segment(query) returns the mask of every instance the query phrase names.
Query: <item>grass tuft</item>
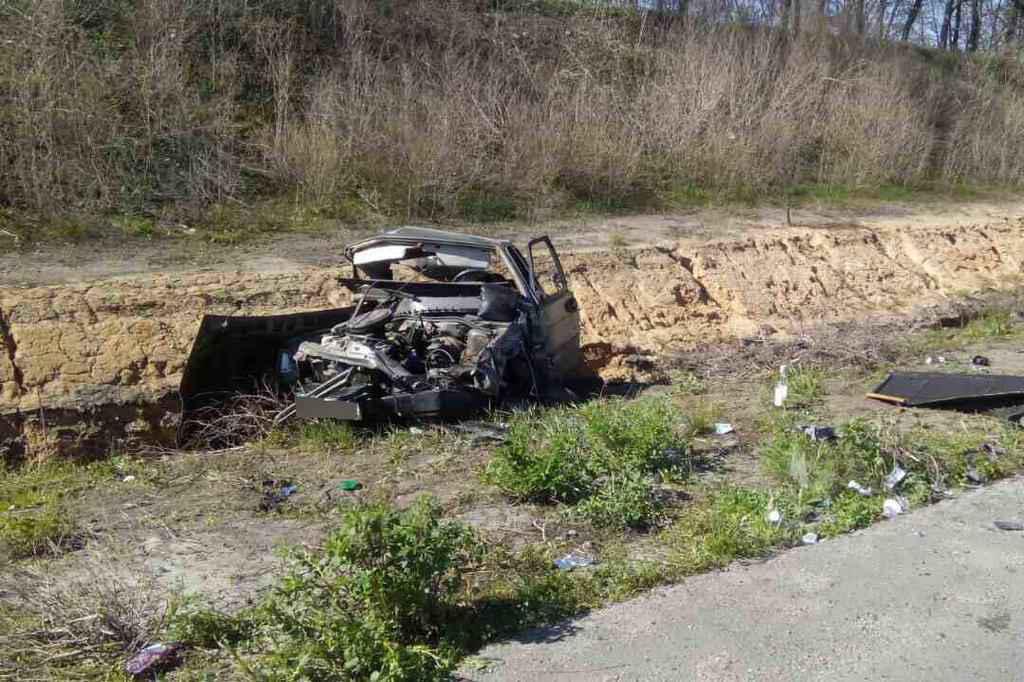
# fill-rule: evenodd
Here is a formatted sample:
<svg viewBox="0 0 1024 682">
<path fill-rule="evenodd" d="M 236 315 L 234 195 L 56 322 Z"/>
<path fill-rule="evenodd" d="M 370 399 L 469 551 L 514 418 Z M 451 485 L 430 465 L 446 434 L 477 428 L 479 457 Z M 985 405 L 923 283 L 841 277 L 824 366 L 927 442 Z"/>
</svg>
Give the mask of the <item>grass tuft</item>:
<svg viewBox="0 0 1024 682">
<path fill-rule="evenodd" d="M 508 440 L 498 451 L 486 471 L 486 479 L 514 499 L 548 503 L 578 505 L 571 512 L 599 526 L 643 527 L 656 521 L 658 506 L 653 498 L 652 479 L 654 472 L 679 464 L 688 447 L 686 437 L 681 433 L 682 417 L 673 403 L 666 399 L 647 398 L 638 400 L 600 400 L 582 406 L 529 411 L 516 416 L 511 423 Z"/>
<path fill-rule="evenodd" d="M 796 515 L 795 502 L 789 497 L 769 492 L 735 487 L 728 487 L 712 494 L 710 499 L 686 510 L 672 527 L 664 533 L 670 549 L 670 562 L 675 569 L 684 575 L 722 567 L 739 558 L 757 558 L 766 556 L 777 548 L 794 542 L 799 533 L 792 522 Z M 783 519 L 782 523 L 774 524 L 768 520 L 768 514 L 773 510 L 779 511 Z"/>
</svg>

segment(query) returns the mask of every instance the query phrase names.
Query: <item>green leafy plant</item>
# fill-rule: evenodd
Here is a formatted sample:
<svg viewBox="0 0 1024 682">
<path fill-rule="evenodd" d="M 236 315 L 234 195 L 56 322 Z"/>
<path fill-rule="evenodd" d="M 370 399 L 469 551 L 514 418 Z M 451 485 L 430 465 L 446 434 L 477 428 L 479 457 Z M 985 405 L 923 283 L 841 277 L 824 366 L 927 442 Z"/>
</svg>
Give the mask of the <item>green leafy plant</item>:
<svg viewBox="0 0 1024 682">
<path fill-rule="evenodd" d="M 256 656 L 251 666 L 272 678 L 338 680 L 445 680 L 455 664 L 456 651 L 445 639 L 444 625 L 457 615 L 456 597 L 465 572 L 481 559 L 482 547 L 469 527 L 442 520 L 439 505 L 424 497 L 409 509 L 402 512 L 380 504 L 357 507 L 345 513 L 341 527 L 330 536 L 319 553 L 301 552 L 291 554 L 289 571 L 260 609 Z"/>
<path fill-rule="evenodd" d="M 652 474 L 673 465 L 673 459 L 687 452 L 687 441 L 679 432 L 683 417 L 671 401 L 664 399 L 643 399 L 634 401 L 618 400 L 594 401 L 584 406 L 523 413 L 512 420 L 508 440 L 499 450 L 486 471 L 487 480 L 515 499 L 578 505 L 570 513 L 580 515 L 599 526 L 646 526 L 654 521 L 659 507 L 652 496 Z"/>
</svg>

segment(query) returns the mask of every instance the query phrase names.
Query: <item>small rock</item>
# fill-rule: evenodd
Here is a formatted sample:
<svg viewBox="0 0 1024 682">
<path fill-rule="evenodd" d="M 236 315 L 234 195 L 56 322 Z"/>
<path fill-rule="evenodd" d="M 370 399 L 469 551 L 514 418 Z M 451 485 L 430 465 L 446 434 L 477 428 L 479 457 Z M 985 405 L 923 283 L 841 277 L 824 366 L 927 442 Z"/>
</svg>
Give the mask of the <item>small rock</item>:
<svg viewBox="0 0 1024 682">
<path fill-rule="evenodd" d="M 995 527 L 1001 530 L 1008 531 L 1024 531 L 1024 523 L 1016 521 L 1006 521 L 998 520 L 994 522 Z"/>
<path fill-rule="evenodd" d="M 802 536 L 802 543 L 805 545 L 811 545 L 819 543 L 819 537 L 817 533 L 812 532 L 808 532 Z"/>
<path fill-rule="evenodd" d="M 976 355 L 971 359 L 972 365 L 982 367 L 988 367 L 992 364 L 988 357 L 980 355 Z"/>
</svg>

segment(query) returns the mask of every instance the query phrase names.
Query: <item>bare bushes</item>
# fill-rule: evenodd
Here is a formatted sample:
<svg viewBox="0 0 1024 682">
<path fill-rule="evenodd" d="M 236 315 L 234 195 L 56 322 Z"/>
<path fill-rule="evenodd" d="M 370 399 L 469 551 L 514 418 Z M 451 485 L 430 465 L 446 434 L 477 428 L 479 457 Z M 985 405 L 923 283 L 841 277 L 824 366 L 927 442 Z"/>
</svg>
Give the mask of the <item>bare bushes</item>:
<svg viewBox="0 0 1024 682">
<path fill-rule="evenodd" d="M 948 135 L 948 143 L 942 170 L 943 176 L 951 182 L 961 183 L 982 182 L 1001 185 L 1018 185 L 1024 181 L 1024 93 L 1018 87 L 1002 82 L 981 68 L 970 68 L 959 88 L 951 93 L 951 105 L 958 111 Z"/>
<path fill-rule="evenodd" d="M 54 672 L 49 667 L 69 668 L 83 672 L 114 657 L 135 652 L 147 644 L 164 626 L 168 608 L 154 580 L 96 551 L 86 556 L 72 569 L 60 570 L 32 568 L 21 568 L 8 582 L 10 600 L 0 604 L 0 624 L 4 633 L 0 640 L 0 652 L 19 669 Z"/>
<path fill-rule="evenodd" d="M 107 26 L 103 32 L 89 32 L 55 0 L 33 0 L 24 11 L 4 17 L 0 31 L 0 91 L 4 95 L 0 109 L 0 160 L 6 168 L 0 188 L 0 202 L 45 210 L 73 210 L 134 209 L 164 201 L 188 200 L 213 201 L 238 192 L 240 177 L 234 150 L 237 143 L 235 92 L 230 86 L 220 91 L 220 84 L 232 83 L 233 58 L 227 56 L 208 66 L 228 74 L 215 83 L 196 80 L 189 67 L 190 32 L 182 4 L 173 0 L 153 0 L 124 20 L 131 22 L 117 35 Z"/>
<path fill-rule="evenodd" d="M 282 194 L 323 209 L 350 206 L 401 217 L 505 217 L 584 201 L 604 207 L 650 206 L 691 188 L 703 196 L 773 196 L 798 183 L 820 183 L 860 188 L 939 181 L 1011 184 L 1024 181 L 1024 96 L 1019 85 L 1000 81 L 969 65 L 934 73 L 923 58 L 900 48 L 852 43 L 811 31 L 789 40 L 768 29 L 684 22 L 648 30 L 641 40 L 630 17 L 581 13 L 559 18 L 487 13 L 473 0 L 381 4 L 367 0 L 305 4 L 281 0 L 258 8 L 228 0 L 214 6 L 183 0 L 145 0 L 136 10 L 81 17 L 55 0 L 29 0 L 0 22 L 0 138 L 0 203 L 34 209 L 158 211 L 161 206 L 198 206 Z"/>
</svg>

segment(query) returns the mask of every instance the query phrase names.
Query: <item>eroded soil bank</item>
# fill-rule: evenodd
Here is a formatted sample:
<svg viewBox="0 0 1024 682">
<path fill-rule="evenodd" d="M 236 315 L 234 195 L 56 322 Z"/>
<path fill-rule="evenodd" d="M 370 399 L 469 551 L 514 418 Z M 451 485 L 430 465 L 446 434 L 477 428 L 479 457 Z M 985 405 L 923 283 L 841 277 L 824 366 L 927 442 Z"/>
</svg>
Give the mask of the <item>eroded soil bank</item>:
<svg viewBox="0 0 1024 682">
<path fill-rule="evenodd" d="M 970 292 L 1019 286 L 1024 258 L 1024 218 L 974 225 L 912 226 L 884 230 L 861 227 L 796 228 L 759 231 L 757 236 L 562 255 L 580 304 L 589 360 L 608 378 L 626 378 L 632 370 L 629 359 L 639 354 L 656 355 L 732 338 L 799 334 L 806 325 L 884 315 L 910 315 Z M 46 427 L 75 428 L 78 438 L 88 435 L 90 421 L 116 419 L 127 433 L 171 429 L 167 417 L 194 334 L 203 314 L 265 314 L 336 307 L 347 303 L 348 293 L 335 280 L 336 268 L 310 268 L 274 274 L 232 273 L 162 274 L 65 285 L 7 288 L 0 292 L 0 437 L 25 432 L 30 440 L 68 440 L 68 434 L 51 434 Z"/>
</svg>

